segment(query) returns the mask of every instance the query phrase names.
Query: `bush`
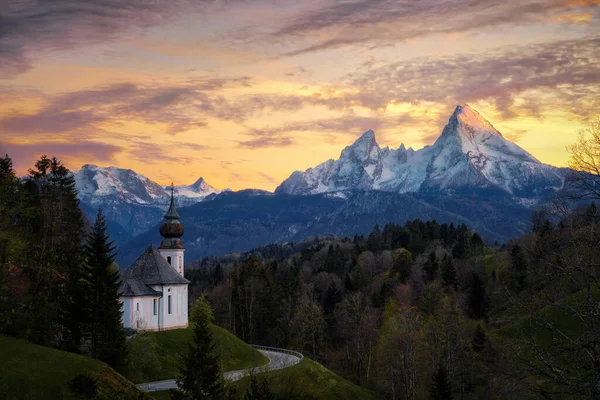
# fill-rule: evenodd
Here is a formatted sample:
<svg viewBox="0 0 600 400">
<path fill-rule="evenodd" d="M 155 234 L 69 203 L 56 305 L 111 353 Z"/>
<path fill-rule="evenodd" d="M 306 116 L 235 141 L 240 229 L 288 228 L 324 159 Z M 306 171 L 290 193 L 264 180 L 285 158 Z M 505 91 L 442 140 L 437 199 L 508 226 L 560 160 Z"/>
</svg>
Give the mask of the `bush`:
<svg viewBox="0 0 600 400">
<path fill-rule="evenodd" d="M 89 375 L 85 374 L 78 374 L 75 378 L 68 382 L 69 389 L 75 393 L 83 395 L 86 398 L 92 399 L 93 397 L 97 395 L 98 389 L 98 383 L 97 379 Z"/>
</svg>

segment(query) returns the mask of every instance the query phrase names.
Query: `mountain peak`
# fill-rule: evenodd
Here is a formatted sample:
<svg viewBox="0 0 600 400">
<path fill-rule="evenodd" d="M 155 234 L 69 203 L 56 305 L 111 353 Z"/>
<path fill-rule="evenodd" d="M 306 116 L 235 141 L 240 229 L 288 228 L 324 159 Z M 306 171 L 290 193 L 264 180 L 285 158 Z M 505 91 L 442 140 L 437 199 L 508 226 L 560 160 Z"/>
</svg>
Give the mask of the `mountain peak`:
<svg viewBox="0 0 600 400">
<path fill-rule="evenodd" d="M 205 181 L 203 177 L 199 177 L 192 185 L 189 186 L 194 187 L 199 187 L 205 183 Z"/>
<path fill-rule="evenodd" d="M 353 146 L 357 144 L 363 143 L 368 142 L 366 143 L 372 142 L 376 142 L 374 130 L 368 130 L 362 134 L 354 143 Z"/>
<path fill-rule="evenodd" d="M 502 134 L 494 128 L 492 124 L 488 121 L 476 110 L 467 104 L 462 105 L 458 104 L 449 122 L 468 127 L 472 133 L 484 132 L 488 132 L 497 136 L 502 137 Z"/>
</svg>

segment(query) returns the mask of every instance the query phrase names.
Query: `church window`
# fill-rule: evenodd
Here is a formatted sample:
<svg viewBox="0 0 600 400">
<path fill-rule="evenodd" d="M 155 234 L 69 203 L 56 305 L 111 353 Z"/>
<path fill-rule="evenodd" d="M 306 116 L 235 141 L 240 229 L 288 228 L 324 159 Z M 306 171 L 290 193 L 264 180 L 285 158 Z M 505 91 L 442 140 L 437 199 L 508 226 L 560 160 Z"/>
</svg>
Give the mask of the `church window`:
<svg viewBox="0 0 600 400">
<path fill-rule="evenodd" d="M 153 315 L 157 315 L 157 299 L 153 299 Z"/>
<path fill-rule="evenodd" d="M 167 261 L 170 265 L 171 263 L 171 256 L 168 256 L 167 259 Z"/>
<path fill-rule="evenodd" d="M 168 295 L 168 314 L 172 314 L 172 300 L 171 302 L 172 296 L 170 295 Z"/>
<path fill-rule="evenodd" d="M 139 303 L 140 302 L 136 303 L 136 309 L 139 313 L 140 308 L 139 307 Z"/>
</svg>

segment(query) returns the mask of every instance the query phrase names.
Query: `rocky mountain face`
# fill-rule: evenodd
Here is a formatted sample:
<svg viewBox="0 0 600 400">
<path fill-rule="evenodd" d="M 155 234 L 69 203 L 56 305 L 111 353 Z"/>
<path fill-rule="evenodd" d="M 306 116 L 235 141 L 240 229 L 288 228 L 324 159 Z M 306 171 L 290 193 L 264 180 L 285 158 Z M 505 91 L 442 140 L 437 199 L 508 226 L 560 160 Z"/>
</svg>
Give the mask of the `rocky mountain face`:
<svg viewBox="0 0 600 400">
<path fill-rule="evenodd" d="M 542 196 L 562 187 L 567 171 L 544 164 L 515 144 L 509 141 L 475 110 L 467 105 L 457 107 L 441 134 L 434 144 L 419 150 L 408 149 L 402 144 L 398 149 L 380 148 L 372 131 L 367 131 L 353 144 L 343 150 L 338 160 L 329 160 L 304 172 L 296 171 L 276 189 L 276 193 L 304 195 L 353 189 L 366 190 L 379 190 L 400 193 L 433 192 L 467 192 L 485 190 L 507 194 L 524 203 L 533 204 Z"/>
<path fill-rule="evenodd" d="M 112 167 L 103 168 L 93 165 L 87 164 L 74 173 L 82 209 L 93 219 L 98 208 L 102 208 L 108 220 L 111 235 L 119 244 L 145 231 L 152 225 L 161 220 L 162 216 L 168 207 L 170 196 L 170 188 L 164 187 L 154 182 L 146 177 L 131 170 Z M 182 207 L 198 203 L 208 198 L 212 198 L 220 192 L 205 182 L 203 178 L 199 179 L 191 185 L 174 186 L 174 192 L 178 206 Z"/>
</svg>

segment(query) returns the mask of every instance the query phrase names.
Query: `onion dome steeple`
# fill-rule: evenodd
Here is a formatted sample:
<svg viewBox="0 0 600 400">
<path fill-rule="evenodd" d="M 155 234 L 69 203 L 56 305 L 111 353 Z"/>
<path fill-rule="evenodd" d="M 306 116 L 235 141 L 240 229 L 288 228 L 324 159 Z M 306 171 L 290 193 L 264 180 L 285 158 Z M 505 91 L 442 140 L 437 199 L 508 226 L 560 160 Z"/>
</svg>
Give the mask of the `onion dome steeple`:
<svg viewBox="0 0 600 400">
<path fill-rule="evenodd" d="M 163 238 L 159 249 L 183 249 L 183 244 L 180 238 L 184 233 L 184 227 L 179 221 L 180 217 L 175 207 L 174 194 L 174 188 L 172 183 L 171 188 L 171 193 L 170 206 L 167 212 L 164 216 L 165 221 L 163 223 L 160 227 L 160 233 Z"/>
</svg>

